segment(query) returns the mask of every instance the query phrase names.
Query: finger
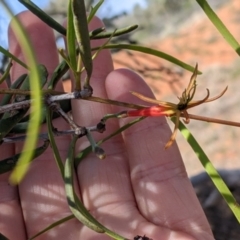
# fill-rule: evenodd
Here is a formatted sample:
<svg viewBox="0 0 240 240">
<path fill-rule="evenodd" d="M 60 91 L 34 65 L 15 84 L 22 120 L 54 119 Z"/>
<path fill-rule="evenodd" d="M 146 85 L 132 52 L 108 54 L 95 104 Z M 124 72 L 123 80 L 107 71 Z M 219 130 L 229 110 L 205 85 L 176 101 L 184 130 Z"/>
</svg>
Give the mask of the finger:
<svg viewBox="0 0 240 240">
<path fill-rule="evenodd" d="M 0 228 L 0 232 L 4 235 L 9 239 L 25 239 L 25 232 L 24 228 L 21 208 L 19 204 L 18 197 L 18 192 L 17 187 L 11 186 L 8 181 L 10 173 L 0 174 Z M 1 156 L 0 157 L 0 161 L 12 157 L 14 154 L 14 144 L 2 144 L 0 147 Z M 6 81 L 0 84 L 0 89 L 6 89 L 7 87 Z M 16 227 L 16 231 L 12 231 L 12 227 L 10 227 L 14 225 Z M 0 94 L 0 101 L 2 100 L 3 94 Z"/>
<path fill-rule="evenodd" d="M 212 239 L 210 229 L 188 178 L 178 149 L 175 143 L 169 149 L 165 150 L 164 146 L 169 139 L 171 134 L 169 127 L 164 117 L 148 118 L 141 122 L 124 131 L 123 135 L 129 158 L 130 171 L 132 184 L 138 207 L 143 216 L 151 222 L 158 226 L 165 226 L 170 229 L 181 230 L 191 236 L 204 239 Z M 106 80 L 106 88 L 108 93 L 108 97 L 115 100 L 124 101 L 139 104 L 143 104 L 143 102 L 130 94 L 129 91 L 136 91 L 146 96 L 155 98 L 144 81 L 139 78 L 136 74 L 122 69 L 111 73 Z M 119 124 L 124 125 L 132 119 L 122 119 Z M 117 93 L 114 89 L 118 89 Z"/>
<path fill-rule="evenodd" d="M 107 155 L 106 159 L 102 161 L 97 158 L 94 154 L 90 154 L 87 158 L 82 161 L 78 169 L 78 175 L 82 198 L 84 203 L 88 210 L 104 224 L 111 229 L 120 229 L 126 236 L 130 232 L 129 227 L 124 228 L 126 219 L 130 218 L 129 214 L 124 215 L 130 211 L 130 205 L 134 204 L 134 196 L 133 198 L 128 171 L 127 161 L 121 134 L 102 145 Z M 73 101 L 73 117 L 75 122 L 82 126 L 89 126 L 96 125 L 104 115 L 112 112 L 112 106 L 93 102 L 80 100 L 81 101 Z M 103 50 L 94 61 L 93 73 L 91 79 L 91 85 L 93 88 L 93 95 L 102 98 L 107 98 L 107 94 L 105 88 L 105 80 L 107 76 L 113 69 L 112 60 L 109 51 Z M 118 121 L 110 120 L 107 126 L 107 131 L 102 134 L 97 133 L 92 135 L 96 141 L 119 129 Z M 100 236 L 87 228 L 83 227 L 80 234 L 81 239 L 91 239 L 89 238 L 109 239 L 103 235 Z M 86 138 L 82 138 L 78 143 L 77 148 L 77 152 L 89 145 L 89 143 Z M 94 18 L 90 25 L 90 30 L 98 28 L 102 26 L 102 22 L 98 19 Z M 96 40 L 92 42 L 92 47 L 97 46 L 101 46 L 105 40 Z M 133 219 L 136 212 L 131 211 Z M 126 201 L 129 204 L 121 204 Z"/>
<path fill-rule="evenodd" d="M 26 11 L 21 13 L 17 16 L 23 25 L 28 34 L 28 36 L 33 45 L 33 48 L 37 62 L 38 64 L 42 64 L 47 66 L 48 74 L 48 80 L 51 76 L 58 63 L 58 55 L 56 47 L 55 38 L 52 29 L 42 22 L 40 22 L 40 19 L 28 11 Z M 16 57 L 27 64 L 29 63 L 26 58 L 24 49 L 21 49 L 18 38 L 15 34 L 11 26 L 8 33 L 9 39 L 9 47 L 12 53 L 14 53 Z M 11 78 L 13 81 L 23 74 L 27 72 L 27 70 L 16 62 L 14 62 L 11 71 Z M 58 90 L 61 90 L 62 88 L 61 84 L 58 85 Z"/>
<path fill-rule="evenodd" d="M 17 187 L 10 185 L 8 180 L 10 174 L 9 172 L 0 175 L 0 228 L 0 232 L 4 235 L 9 239 L 26 239 L 25 231 L 25 227 L 24 227 L 22 214 L 21 207 L 19 203 L 18 195 L 18 191 Z M 14 154 L 14 144 L 4 144 L 0 146 L 1 157 L 0 155 L 0 161 L 4 159 L 12 157 Z M 12 230 L 14 225 L 14 231 Z"/>
<path fill-rule="evenodd" d="M 26 223 L 27 235 L 31 236 L 56 221 L 70 214 L 68 206 L 66 202 L 65 192 L 62 178 L 54 160 L 51 148 L 49 148 L 41 156 L 34 160 L 25 178 L 19 186 L 19 191 L 24 218 Z M 58 63 L 58 58 L 54 35 L 51 28 L 50 28 L 31 13 L 27 11 L 18 15 L 18 18 L 22 23 L 25 29 L 32 44 L 38 62 L 46 66 L 50 77 Z M 70 231 L 74 235 L 76 229 L 73 222 L 69 221 L 60 228 L 56 227 L 51 231 L 43 235 L 43 239 L 60 238 L 68 238 L 68 232 Z M 18 41 L 11 28 L 9 29 L 10 51 L 19 58 L 24 61 L 24 49 L 22 50 L 19 45 Z M 69 137 L 60 137 L 55 140 L 63 160 L 66 157 L 69 143 Z M 25 69 L 15 63 L 12 70 L 12 78 L 14 79 L 25 72 Z M 62 119 L 56 119 L 53 123 L 54 126 L 61 130 L 68 127 Z M 21 152 L 22 144 L 16 144 L 16 152 Z M 46 126 L 41 129 L 42 131 L 47 132 Z M 59 84 L 58 91 L 62 88 Z"/>
<path fill-rule="evenodd" d="M 98 55 L 93 62 L 93 70 L 90 83 L 93 88 L 93 95 L 99 97 L 106 98 L 107 96 L 104 85 L 105 79 L 108 74 L 113 70 L 113 65 L 111 56 L 109 50 L 102 50 Z M 93 102 L 87 101 L 82 101 L 74 100 L 72 103 L 73 116 L 77 123 L 82 126 L 91 126 L 91 124 L 96 124 L 104 114 L 108 113 L 111 107 L 107 106 L 102 106 L 101 104 L 97 104 Z M 94 19 L 90 22 L 89 29 L 90 31 L 99 27 L 103 27 L 103 23 L 97 18 L 92 18 Z M 101 46 L 107 40 L 92 40 L 91 43 L 92 48 L 97 46 Z M 84 79 L 84 76 L 81 78 Z"/>
</svg>

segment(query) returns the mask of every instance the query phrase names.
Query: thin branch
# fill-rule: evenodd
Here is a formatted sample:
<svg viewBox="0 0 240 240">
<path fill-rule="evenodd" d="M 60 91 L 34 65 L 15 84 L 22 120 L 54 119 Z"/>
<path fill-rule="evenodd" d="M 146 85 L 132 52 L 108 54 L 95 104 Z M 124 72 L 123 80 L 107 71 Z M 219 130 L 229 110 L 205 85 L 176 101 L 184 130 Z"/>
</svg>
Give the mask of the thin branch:
<svg viewBox="0 0 240 240">
<path fill-rule="evenodd" d="M 26 101 L 17 102 L 9 104 L 7 104 L 3 106 L 0 107 L 0 113 L 2 113 L 15 110 L 17 109 L 21 109 L 28 108 L 31 104 L 34 101 L 32 100 L 24 100 Z"/>
<path fill-rule="evenodd" d="M 191 119 L 202 121 L 215 123 L 220 124 L 231 126 L 238 127 L 240 127 L 240 123 L 238 122 L 229 121 L 225 120 L 212 118 L 208 117 L 201 116 L 190 114 L 188 114 L 188 117 Z M 184 117 L 184 115 L 182 112 L 181 117 Z"/>
<path fill-rule="evenodd" d="M 22 136 L 6 137 L 2 139 L 3 144 L 6 143 L 15 143 L 24 141 L 26 139 L 26 135 L 20 135 Z M 62 136 L 73 135 L 75 132 L 75 130 L 71 129 L 62 131 L 55 130 L 54 132 L 54 136 L 57 137 Z M 39 140 L 48 140 L 48 133 L 42 133 L 38 135 Z M 99 132 L 99 130 L 98 126 L 93 126 L 89 127 L 86 127 L 87 130 L 92 132 L 94 131 Z M 81 135 L 80 137 L 82 137 Z"/>
</svg>

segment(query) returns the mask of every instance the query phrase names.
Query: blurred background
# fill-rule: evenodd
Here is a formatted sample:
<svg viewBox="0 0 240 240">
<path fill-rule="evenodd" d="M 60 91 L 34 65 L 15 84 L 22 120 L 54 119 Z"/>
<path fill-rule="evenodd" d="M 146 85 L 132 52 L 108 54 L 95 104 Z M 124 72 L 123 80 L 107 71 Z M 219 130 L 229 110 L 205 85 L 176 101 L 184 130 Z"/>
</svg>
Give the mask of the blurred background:
<svg viewBox="0 0 240 240">
<path fill-rule="evenodd" d="M 205 104 L 189 111 L 189 113 L 233 121 L 240 122 L 239 104 L 240 100 L 240 62 L 239 57 L 210 22 L 196 2 L 189 0 L 120 0 L 105 0 L 97 15 L 102 18 L 108 31 L 135 24 L 140 27 L 131 34 L 115 38 L 113 42 L 120 42 L 145 45 L 167 53 L 193 66 L 197 63 L 202 74 L 198 77 L 196 99 L 201 99 L 206 96 L 206 87 L 210 90 L 211 96 L 215 96 L 228 86 L 228 90 L 222 98 L 214 102 Z M 222 173 L 233 192 L 240 195 L 239 190 L 240 174 L 238 170 L 240 166 L 240 149 L 238 145 L 240 141 L 240 132 L 239 128 L 191 120 L 188 127 L 202 147 L 216 168 L 222 169 Z M 115 68 L 128 67 L 141 74 L 153 91 L 157 99 L 178 103 L 178 98 L 188 83 L 192 74 L 164 60 L 135 52 L 122 50 L 113 52 L 113 56 Z M 209 0 L 207 1 L 234 36 L 240 43 L 240 0 Z M 193 180 L 193 184 L 209 219 L 213 216 L 206 210 L 216 206 L 220 199 L 206 175 L 198 175 L 202 177 Z M 215 232 L 216 239 L 240 239 L 240 231 L 236 221 L 221 200 L 221 206 L 213 211 L 218 212 L 221 216 L 214 215 L 213 219 L 226 217 L 221 224 L 222 230 L 219 235 Z M 189 177 L 204 171 L 196 156 L 179 132 L 177 140 Z M 39 0 L 34 2 L 61 23 L 66 16 L 67 0 Z M 10 18 L 0 9 L 0 45 L 7 48 L 7 26 Z M 8 1 L 14 13 L 22 12 L 25 8 L 16 1 Z M 7 61 L 4 56 L 0 55 L 0 72 L 3 72 Z M 63 46 L 61 36 L 56 34 L 57 43 L 59 47 Z M 88 0 L 86 6 L 94 5 L 97 1 Z M 221 225 L 212 223 L 214 220 L 210 220 L 212 227 Z M 211 186 L 212 191 L 206 187 Z M 173 127 L 170 121 L 169 126 Z M 231 230 L 235 226 L 235 231 Z"/>
</svg>

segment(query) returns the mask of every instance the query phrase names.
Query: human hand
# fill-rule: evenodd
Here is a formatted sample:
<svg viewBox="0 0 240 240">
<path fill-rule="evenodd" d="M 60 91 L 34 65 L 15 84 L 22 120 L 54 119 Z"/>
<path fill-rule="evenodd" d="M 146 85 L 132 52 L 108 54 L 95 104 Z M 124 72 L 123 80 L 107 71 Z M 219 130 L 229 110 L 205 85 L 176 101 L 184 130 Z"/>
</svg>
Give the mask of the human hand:
<svg viewBox="0 0 240 240">
<path fill-rule="evenodd" d="M 105 226 L 130 239 L 137 235 L 145 235 L 152 239 L 171 240 L 213 239 L 212 233 L 189 180 L 176 144 L 165 150 L 164 146 L 171 134 L 169 127 L 164 117 L 148 118 L 130 128 L 101 145 L 107 154 L 106 160 L 99 160 L 93 153 L 81 162 L 76 172 L 76 188 L 84 204 L 91 214 Z M 24 179 L 19 186 L 11 186 L 8 181 L 9 177 L 8 173 L 0 175 L 0 232 L 10 239 L 25 239 L 32 236 L 52 223 L 71 214 L 67 202 L 62 178 L 54 160 L 51 147 L 46 152 L 32 162 L 30 169 Z M 103 50 L 94 61 L 94 68 L 91 83 L 94 90 L 94 96 L 138 104 L 142 102 L 130 94 L 131 89 L 150 97 L 154 96 L 144 81 L 135 73 L 126 69 L 113 70 L 113 64 L 109 51 Z M 26 28 L 34 47 L 38 62 L 46 66 L 50 75 L 58 64 L 58 58 L 54 36 L 50 28 L 29 12 L 22 12 L 18 17 Z M 96 125 L 105 114 L 118 112 L 123 110 L 119 107 L 75 99 L 72 103 L 72 112 L 74 121 L 80 126 L 89 126 Z M 46 240 L 53 239 L 85 239 L 89 240 L 98 239 L 109 239 L 109 237 L 95 232 L 80 223 L 75 218 L 56 227 L 37 238 Z M 93 138 L 97 141 L 133 119 L 127 118 L 118 120 L 112 119 L 107 122 L 107 131 L 102 134 L 96 133 Z M 19 58 L 24 60 L 17 38 L 10 29 L 9 34 L 10 52 Z M 1 159 L 9 157 L 16 153 L 21 151 L 21 144 L 6 144 L 1 146 Z M 57 137 L 56 141 L 63 160 L 66 157 L 70 141 L 70 137 Z M 10 75 L 13 80 L 26 71 L 15 62 Z M 54 126 L 61 130 L 70 128 L 61 118 L 54 120 Z M 80 138 L 77 144 L 77 153 L 90 144 L 85 138 Z M 96 18 L 90 23 L 90 29 L 96 29 L 103 24 Z M 104 40 L 94 40 L 91 45 L 98 46 L 102 44 Z M 43 126 L 41 131 L 46 132 L 47 126 Z M 58 85 L 56 90 L 62 90 L 62 86 Z"/>
</svg>

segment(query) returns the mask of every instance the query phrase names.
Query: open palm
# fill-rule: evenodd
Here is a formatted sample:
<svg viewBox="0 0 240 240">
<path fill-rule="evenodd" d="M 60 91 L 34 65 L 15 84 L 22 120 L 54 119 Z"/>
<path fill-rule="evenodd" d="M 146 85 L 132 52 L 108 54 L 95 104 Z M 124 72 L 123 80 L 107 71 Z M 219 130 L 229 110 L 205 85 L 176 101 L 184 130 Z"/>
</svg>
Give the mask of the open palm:
<svg viewBox="0 0 240 240">
<path fill-rule="evenodd" d="M 149 118 L 135 125 L 102 145 L 107 155 L 106 160 L 99 160 L 93 153 L 81 162 L 76 172 L 76 187 L 86 208 L 104 225 L 129 239 L 133 239 L 137 235 L 145 235 L 155 240 L 181 240 L 200 239 L 208 240 L 213 239 L 212 233 L 189 180 L 177 147 L 175 143 L 165 151 L 164 146 L 171 134 L 164 117 Z M 9 174 L 0 175 L 0 231 L 10 239 L 26 239 L 56 221 L 71 214 L 67 203 L 63 181 L 54 159 L 51 147 L 42 155 L 34 160 L 28 173 L 20 185 L 15 187 L 8 184 Z M 150 97 L 154 96 L 144 81 L 135 73 L 127 69 L 113 70 L 113 63 L 109 51 L 103 50 L 94 61 L 94 69 L 91 81 L 95 96 L 139 104 L 140 100 L 131 95 L 128 91 L 136 91 Z M 58 56 L 53 33 L 50 28 L 29 12 L 22 12 L 18 17 L 26 28 L 34 47 L 38 62 L 45 65 L 49 72 L 50 77 L 58 63 Z M 72 100 L 72 112 L 74 120 L 78 125 L 85 126 L 96 125 L 105 114 L 118 112 L 123 110 L 119 107 L 79 100 Z M 80 223 L 76 219 L 72 219 L 67 222 L 49 231 L 36 239 L 77 239 L 98 240 L 109 239 L 109 237 L 95 232 Z M 95 140 L 99 140 L 131 120 L 127 118 L 119 120 L 108 120 L 107 129 L 103 134 L 98 133 L 94 134 Z M 23 55 L 16 37 L 10 27 L 9 34 L 10 52 L 24 61 Z M 21 144 L 1 145 L 1 159 L 11 156 L 15 153 L 21 151 Z M 56 139 L 62 158 L 66 158 L 71 137 L 57 137 Z M 14 63 L 11 74 L 11 79 L 15 79 L 26 71 L 19 65 Z M 70 128 L 61 118 L 54 120 L 54 126 L 61 130 Z M 85 138 L 80 138 L 76 147 L 78 152 L 90 144 Z M 95 29 L 103 25 L 96 17 L 90 24 L 90 29 Z M 102 44 L 103 40 L 94 40 L 91 45 L 98 46 Z M 42 126 L 42 131 L 46 132 L 46 126 Z M 62 91 L 62 86 L 58 85 L 57 89 Z"/>
</svg>

